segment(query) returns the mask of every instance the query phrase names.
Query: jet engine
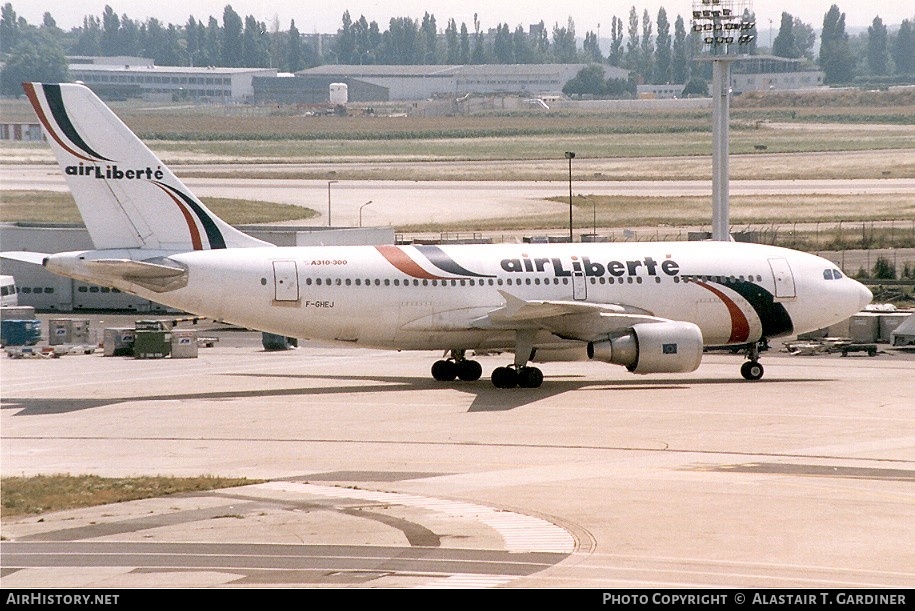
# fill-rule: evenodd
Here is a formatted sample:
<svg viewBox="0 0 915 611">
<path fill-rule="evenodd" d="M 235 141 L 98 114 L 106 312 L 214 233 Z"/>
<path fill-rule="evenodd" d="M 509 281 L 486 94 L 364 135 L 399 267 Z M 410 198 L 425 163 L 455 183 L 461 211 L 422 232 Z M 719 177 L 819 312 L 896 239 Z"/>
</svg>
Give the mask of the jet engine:
<svg viewBox="0 0 915 611">
<path fill-rule="evenodd" d="M 657 373 L 685 373 L 695 371 L 700 364 L 703 351 L 703 340 L 701 330 L 694 323 L 672 321 L 666 322 L 634 324 L 626 335 L 589 342 L 587 349 L 588 358 L 624 366 L 631 372 L 640 374 Z"/>
</svg>

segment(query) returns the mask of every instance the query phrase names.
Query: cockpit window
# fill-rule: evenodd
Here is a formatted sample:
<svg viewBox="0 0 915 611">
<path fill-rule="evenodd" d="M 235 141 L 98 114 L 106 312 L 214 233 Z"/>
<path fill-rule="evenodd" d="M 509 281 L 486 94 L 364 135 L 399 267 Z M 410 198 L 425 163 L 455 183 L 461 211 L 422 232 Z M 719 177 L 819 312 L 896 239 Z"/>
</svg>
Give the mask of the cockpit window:
<svg viewBox="0 0 915 611">
<path fill-rule="evenodd" d="M 833 278 L 836 279 L 841 279 L 843 276 L 841 272 L 839 270 L 835 269 L 833 271 Z"/>
<path fill-rule="evenodd" d="M 823 273 L 824 279 L 830 280 L 833 279 L 841 279 L 843 276 L 839 270 L 835 269 L 826 269 Z"/>
<path fill-rule="evenodd" d="M 829 280 L 833 279 L 832 278 L 832 271 L 831 269 L 828 269 L 824 270 L 823 275 L 824 279 Z"/>
</svg>

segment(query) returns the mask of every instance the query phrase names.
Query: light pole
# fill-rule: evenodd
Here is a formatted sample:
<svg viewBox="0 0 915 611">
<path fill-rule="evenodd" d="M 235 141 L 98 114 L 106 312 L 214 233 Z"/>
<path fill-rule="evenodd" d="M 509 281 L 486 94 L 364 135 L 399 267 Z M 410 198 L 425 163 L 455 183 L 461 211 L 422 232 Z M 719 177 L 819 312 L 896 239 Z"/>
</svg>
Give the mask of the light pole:
<svg viewBox="0 0 915 611">
<path fill-rule="evenodd" d="M 337 180 L 328 180 L 327 190 L 328 208 L 327 206 L 328 212 L 328 227 L 332 226 L 331 225 L 331 185 L 338 182 Z"/>
<path fill-rule="evenodd" d="M 361 229 L 362 225 L 362 212 L 363 208 L 373 203 L 371 199 L 364 204 L 360 206 L 359 211 L 359 226 Z"/>
<path fill-rule="evenodd" d="M 575 152 L 565 151 L 565 157 L 568 161 L 569 175 L 569 233 L 570 243 L 573 242 L 573 212 L 572 207 L 573 203 L 572 188 L 572 160 L 575 156 Z"/>
</svg>

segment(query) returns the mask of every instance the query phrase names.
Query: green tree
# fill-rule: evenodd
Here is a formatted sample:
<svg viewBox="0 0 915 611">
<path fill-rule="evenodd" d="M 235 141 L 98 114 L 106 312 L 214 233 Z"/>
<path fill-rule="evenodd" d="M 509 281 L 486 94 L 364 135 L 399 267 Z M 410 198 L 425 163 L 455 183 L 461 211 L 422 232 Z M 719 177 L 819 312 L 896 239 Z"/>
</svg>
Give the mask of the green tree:
<svg viewBox="0 0 915 611">
<path fill-rule="evenodd" d="M 670 26 L 665 9 L 661 7 L 658 14 L 657 21 L 657 25 L 658 31 L 655 43 L 655 58 L 652 81 L 656 84 L 663 84 L 672 82 L 672 42 L 670 34 Z"/>
<path fill-rule="evenodd" d="M 788 12 L 783 12 L 781 18 L 781 22 L 778 34 L 773 42 L 772 54 L 777 56 L 792 59 L 796 59 L 800 57 L 795 38 L 794 27 L 794 19 Z"/>
<path fill-rule="evenodd" d="M 124 55 L 137 56 L 142 55 L 140 39 L 140 26 L 137 21 L 128 18 L 127 14 L 122 14 L 120 19 L 119 40 L 121 51 Z"/>
<path fill-rule="evenodd" d="M 448 22 L 445 32 L 445 63 L 453 65 L 459 63 L 460 53 L 460 49 L 457 26 L 455 21 L 452 17 Z"/>
<path fill-rule="evenodd" d="M 562 91 L 568 95 L 591 95 L 598 96 L 603 94 L 605 89 L 605 75 L 604 68 L 597 64 L 591 64 L 582 69 L 570 80 L 564 86 Z"/>
<path fill-rule="evenodd" d="M 612 66 L 621 67 L 623 63 L 623 33 L 622 35 L 623 21 L 614 15 L 611 22 L 611 36 L 610 49 L 608 55 L 608 63 Z"/>
<path fill-rule="evenodd" d="M 892 54 L 895 66 L 895 73 L 903 75 L 915 75 L 915 27 L 913 27 L 913 22 L 907 19 L 903 21 L 895 36 L 892 47 Z"/>
<path fill-rule="evenodd" d="M 459 64 L 466 64 L 470 62 L 471 53 L 470 48 L 469 32 L 466 23 L 462 22 L 460 33 L 460 43 Z"/>
<path fill-rule="evenodd" d="M 642 77 L 642 82 L 650 82 L 653 73 L 654 53 L 653 28 L 651 19 L 647 10 L 645 8 L 642 19 L 642 32 L 640 54 L 639 72 Z"/>
<path fill-rule="evenodd" d="M 512 36 L 512 54 L 516 63 L 526 64 L 537 63 L 537 59 L 535 51 L 531 43 L 528 35 L 524 32 L 523 27 L 519 25 L 516 28 Z"/>
<path fill-rule="evenodd" d="M 872 273 L 872 278 L 876 279 L 891 280 L 896 280 L 896 267 L 887 257 L 879 256 L 875 262 Z"/>
<path fill-rule="evenodd" d="M 486 63 L 486 58 L 484 46 L 484 38 L 480 26 L 480 22 L 478 18 L 478 14 L 474 13 L 474 35 L 473 46 L 470 57 L 470 63 L 478 65 Z"/>
<path fill-rule="evenodd" d="M 54 83 L 67 82 L 69 78 L 67 61 L 56 37 L 45 30 L 37 30 L 24 33 L 19 42 L 11 51 L 0 75 L 0 94 L 18 96 L 24 93 L 21 86 L 23 82 L 41 82 Z"/>
<path fill-rule="evenodd" d="M 498 24 L 496 30 L 495 38 L 493 42 L 493 52 L 494 58 L 497 63 L 506 64 L 514 63 L 514 57 L 512 41 L 512 37 L 509 26 L 506 22 L 505 24 Z"/>
<path fill-rule="evenodd" d="M 853 75 L 854 60 L 849 45 L 849 37 L 845 30 L 845 13 L 841 13 L 837 5 L 832 5 L 824 17 L 819 58 L 820 66 L 824 72 L 825 83 L 830 84 L 851 82 Z"/>
<path fill-rule="evenodd" d="M 868 30 L 866 53 L 866 58 L 868 69 L 872 75 L 883 76 L 889 74 L 888 34 L 887 29 L 881 18 L 877 15 Z"/>
<path fill-rule="evenodd" d="M 101 44 L 100 46 L 101 30 L 100 21 L 98 17 L 90 16 L 85 16 L 83 20 L 83 26 L 79 30 L 77 42 L 72 51 L 75 55 L 98 56 L 101 52 Z"/>
<path fill-rule="evenodd" d="M 638 70 L 640 65 L 640 55 L 639 22 L 638 15 L 634 6 L 630 10 L 629 18 L 628 33 L 628 40 L 626 44 L 626 51 L 624 67 L 634 70 Z"/>
<path fill-rule="evenodd" d="M 231 5 L 226 5 L 223 14 L 223 20 L 221 48 L 222 52 L 222 61 L 221 65 L 227 67 L 241 67 L 243 56 L 243 23 L 241 17 L 232 9 Z"/>
<path fill-rule="evenodd" d="M 198 59 L 198 65 L 213 66 L 222 65 L 223 57 L 222 45 L 223 35 L 218 21 L 214 16 L 210 16 L 206 27 L 206 31 L 203 42 L 202 57 Z"/>
<path fill-rule="evenodd" d="M 11 3 L 6 3 L 0 10 L 0 52 L 6 53 L 12 50 L 19 41 L 19 32 L 17 16 Z"/>
<path fill-rule="evenodd" d="M 296 72 L 305 68 L 305 56 L 300 31 L 296 28 L 294 20 L 291 20 L 290 26 L 287 32 L 285 49 L 286 53 L 283 69 L 288 72 Z"/>
<path fill-rule="evenodd" d="M 265 22 L 258 22 L 253 15 L 247 15 L 244 21 L 244 27 L 242 39 L 243 43 L 242 50 L 242 65 L 245 67 L 270 67 L 272 63 L 272 59 L 269 52 L 269 39 Z"/>
<path fill-rule="evenodd" d="M 434 16 L 426 12 L 419 27 L 419 42 L 421 49 L 421 63 L 426 64 L 438 64 L 438 51 L 437 47 L 438 37 L 436 20 Z"/>
<path fill-rule="evenodd" d="M 102 15 L 102 32 L 100 42 L 102 56 L 115 56 L 123 54 L 121 47 L 119 35 L 120 25 L 120 20 L 118 16 L 110 6 L 106 5 Z"/>
<path fill-rule="evenodd" d="M 603 56 L 599 46 L 599 42 L 597 36 L 592 30 L 586 33 L 583 43 L 582 52 L 584 60 L 590 62 L 603 62 Z"/>
<path fill-rule="evenodd" d="M 553 29 L 553 49 L 555 61 L 559 63 L 576 63 L 578 59 L 577 52 L 577 45 L 575 35 L 575 26 L 571 17 L 568 17 L 567 26 L 561 29 L 556 23 Z"/>
<path fill-rule="evenodd" d="M 671 79 L 673 83 L 681 84 L 686 83 L 689 77 L 689 69 L 688 46 L 686 30 L 684 21 L 682 17 L 678 15 L 675 24 L 675 33 L 673 42 L 672 73 Z"/>
<path fill-rule="evenodd" d="M 709 90 L 708 83 L 706 80 L 699 78 L 693 78 L 686 84 L 682 93 L 683 97 L 692 96 L 696 96 L 709 97 Z"/>
<path fill-rule="evenodd" d="M 356 43 L 352 19 L 348 10 L 342 15 L 342 26 L 337 32 L 335 50 L 337 59 L 337 63 L 345 65 L 359 63 L 355 61 L 356 49 Z"/>
</svg>

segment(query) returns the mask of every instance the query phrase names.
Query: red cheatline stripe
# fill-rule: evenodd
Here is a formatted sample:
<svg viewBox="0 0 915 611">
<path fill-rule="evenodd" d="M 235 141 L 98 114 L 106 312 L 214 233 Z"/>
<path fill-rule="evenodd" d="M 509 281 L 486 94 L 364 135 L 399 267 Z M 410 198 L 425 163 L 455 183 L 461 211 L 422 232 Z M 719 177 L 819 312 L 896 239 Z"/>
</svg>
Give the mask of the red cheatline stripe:
<svg viewBox="0 0 915 611">
<path fill-rule="evenodd" d="M 376 249 L 384 256 L 386 260 L 402 272 L 415 278 L 428 279 L 443 279 L 443 277 L 431 274 L 417 264 L 403 252 L 401 248 L 394 246 L 376 246 Z"/>
<path fill-rule="evenodd" d="M 194 250 L 202 250 L 203 248 L 199 231 L 190 212 L 186 208 L 181 201 L 173 195 L 173 194 L 157 183 L 152 182 L 172 199 L 181 211 L 185 219 L 189 229 Z"/>
<path fill-rule="evenodd" d="M 736 303 L 729 297 L 719 290 L 703 282 L 697 282 L 698 285 L 708 290 L 717 296 L 726 306 L 730 315 L 732 324 L 732 331 L 729 339 L 729 343 L 745 342 L 749 336 L 749 322 L 744 314 Z"/>
<path fill-rule="evenodd" d="M 45 114 L 36 94 L 34 84 L 30 83 L 23 83 L 23 88 L 39 119 L 47 131 L 60 146 L 72 155 L 85 161 L 95 162 L 96 160 L 76 152 L 66 144 L 53 128 L 52 124 Z"/>
</svg>

